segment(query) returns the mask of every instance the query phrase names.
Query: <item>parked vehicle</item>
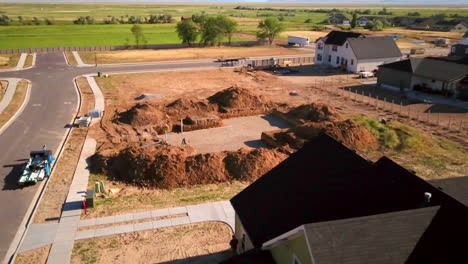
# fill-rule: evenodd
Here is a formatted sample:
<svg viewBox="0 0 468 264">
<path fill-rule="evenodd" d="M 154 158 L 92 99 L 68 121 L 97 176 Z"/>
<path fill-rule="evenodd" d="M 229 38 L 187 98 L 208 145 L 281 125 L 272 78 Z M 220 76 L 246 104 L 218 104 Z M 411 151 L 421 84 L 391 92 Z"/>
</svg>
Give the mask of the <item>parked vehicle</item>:
<svg viewBox="0 0 468 264">
<path fill-rule="evenodd" d="M 54 158 L 51 151 L 46 149 L 45 145 L 43 150 L 37 151 L 30 151 L 30 157 L 28 161 L 18 182 L 18 185 L 22 187 L 23 186 L 29 184 L 34 184 L 38 182 L 38 181 L 42 181 L 45 177 L 49 177 L 51 173 L 52 165 L 54 161 Z"/>
<path fill-rule="evenodd" d="M 362 71 L 364 72 L 359 72 L 359 78 L 370 78 L 375 76 L 374 72 L 370 72 Z"/>
<path fill-rule="evenodd" d="M 309 38 L 305 37 L 293 36 L 288 36 L 288 45 L 292 46 L 297 45 L 302 47 L 310 44 L 310 42 Z"/>
</svg>

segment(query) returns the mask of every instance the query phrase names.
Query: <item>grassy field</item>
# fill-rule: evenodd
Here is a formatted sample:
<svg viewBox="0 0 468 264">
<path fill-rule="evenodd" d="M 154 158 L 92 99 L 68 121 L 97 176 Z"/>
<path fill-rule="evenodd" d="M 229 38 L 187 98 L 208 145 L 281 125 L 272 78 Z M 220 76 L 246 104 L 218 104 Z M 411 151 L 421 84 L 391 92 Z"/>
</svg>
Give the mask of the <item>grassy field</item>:
<svg viewBox="0 0 468 264">
<path fill-rule="evenodd" d="M 172 4 L 136 3 L 131 5 L 114 3 L 90 3 L 82 4 L 62 3 L 58 4 L 48 3 L 37 4 L 29 3 L 1 3 L 0 8 L 0 15 L 5 14 L 14 20 L 11 26 L 0 27 L 0 34 L 3 38 L 0 42 L 0 48 L 50 47 L 59 46 L 127 45 L 133 42 L 129 29 L 132 25 L 104 25 L 103 20 L 109 16 L 121 17 L 138 16 L 148 16 L 152 14 L 171 14 L 178 22 L 181 16 L 190 16 L 195 13 L 218 14 L 223 14 L 237 20 L 239 24 L 239 32 L 248 33 L 255 33 L 259 20 L 268 17 L 282 17 L 287 31 L 308 31 L 328 17 L 327 13 L 311 12 L 315 9 L 324 9 L 339 8 L 347 13 L 357 9 L 371 9 L 371 16 L 381 10 L 381 6 L 337 6 L 329 5 L 323 6 L 299 4 L 287 4 L 289 5 L 260 3 L 254 4 L 247 4 L 248 7 L 260 8 L 264 6 L 275 10 L 251 10 L 237 9 L 238 3 L 225 4 L 215 3 L 211 4 L 205 3 L 196 4 L 176 3 Z M 148 44 L 154 44 L 180 43 L 175 30 L 175 23 L 167 24 L 143 25 Z M 446 8 L 426 7 L 390 7 L 386 9 L 391 12 L 393 16 L 407 15 L 408 12 L 418 11 L 423 16 L 429 16 L 438 14 L 468 16 L 468 6 Z M 79 16 L 94 16 L 97 25 L 75 25 L 71 22 Z M 24 20 L 28 21 L 35 17 L 41 19 L 41 25 L 20 25 L 18 16 L 22 16 Z M 44 18 L 52 19 L 54 25 L 44 26 Z"/>
<path fill-rule="evenodd" d="M 468 150 L 456 143 L 427 134 L 413 127 L 397 122 L 391 122 L 384 124 L 375 119 L 360 115 L 356 115 L 353 119 L 367 128 L 376 136 L 382 146 L 378 152 L 372 153 L 368 153 L 370 157 L 378 157 L 385 155 L 391 158 L 406 168 L 413 170 L 420 176 L 427 180 L 431 179 L 455 177 L 465 175 L 468 171 Z"/>
</svg>

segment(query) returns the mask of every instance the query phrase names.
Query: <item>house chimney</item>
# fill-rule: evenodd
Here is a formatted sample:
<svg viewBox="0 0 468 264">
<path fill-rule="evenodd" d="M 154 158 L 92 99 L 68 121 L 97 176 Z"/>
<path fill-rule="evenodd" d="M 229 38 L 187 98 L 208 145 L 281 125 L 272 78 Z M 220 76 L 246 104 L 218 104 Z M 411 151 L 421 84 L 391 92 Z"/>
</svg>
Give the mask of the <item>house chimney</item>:
<svg viewBox="0 0 468 264">
<path fill-rule="evenodd" d="M 430 203 L 430 198 L 431 200 L 432 194 L 429 192 L 425 192 L 424 194 L 425 202 L 426 204 Z"/>
</svg>

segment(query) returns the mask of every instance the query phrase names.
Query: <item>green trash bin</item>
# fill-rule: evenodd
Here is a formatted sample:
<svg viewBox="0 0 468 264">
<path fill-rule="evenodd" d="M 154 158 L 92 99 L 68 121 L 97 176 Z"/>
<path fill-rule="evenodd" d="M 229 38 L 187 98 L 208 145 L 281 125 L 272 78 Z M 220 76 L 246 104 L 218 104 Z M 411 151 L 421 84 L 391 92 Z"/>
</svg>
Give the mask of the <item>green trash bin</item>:
<svg viewBox="0 0 468 264">
<path fill-rule="evenodd" d="M 86 195 L 86 207 L 89 208 L 94 208 L 95 192 L 94 190 L 87 190 Z"/>
</svg>

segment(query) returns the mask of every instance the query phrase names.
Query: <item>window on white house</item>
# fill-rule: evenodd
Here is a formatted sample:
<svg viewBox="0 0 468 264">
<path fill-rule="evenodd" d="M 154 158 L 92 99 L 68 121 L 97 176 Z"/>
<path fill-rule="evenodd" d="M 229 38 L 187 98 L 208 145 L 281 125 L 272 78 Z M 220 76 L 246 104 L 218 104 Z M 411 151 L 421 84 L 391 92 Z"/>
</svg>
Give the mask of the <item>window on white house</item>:
<svg viewBox="0 0 468 264">
<path fill-rule="evenodd" d="M 317 54 L 317 61 L 322 61 L 322 54 Z"/>
<path fill-rule="evenodd" d="M 348 43 L 346 43 L 346 48 L 348 48 Z"/>
<path fill-rule="evenodd" d="M 336 64 L 339 64 L 340 62 L 340 58 L 338 55 L 336 59 Z"/>
<path fill-rule="evenodd" d="M 319 50 L 322 50 L 323 48 L 323 44 L 319 42 L 317 46 L 318 51 Z"/>
<path fill-rule="evenodd" d="M 354 65 L 354 59 L 351 59 L 351 65 Z"/>
<path fill-rule="evenodd" d="M 332 56 L 330 54 L 328 57 L 328 62 L 331 62 L 332 58 Z"/>
<path fill-rule="evenodd" d="M 332 51 L 336 52 L 337 50 L 338 45 L 337 47 L 337 45 L 333 45 L 332 47 Z"/>
</svg>

